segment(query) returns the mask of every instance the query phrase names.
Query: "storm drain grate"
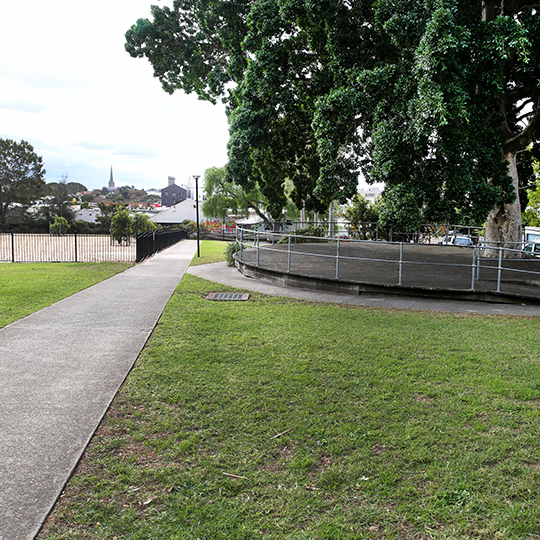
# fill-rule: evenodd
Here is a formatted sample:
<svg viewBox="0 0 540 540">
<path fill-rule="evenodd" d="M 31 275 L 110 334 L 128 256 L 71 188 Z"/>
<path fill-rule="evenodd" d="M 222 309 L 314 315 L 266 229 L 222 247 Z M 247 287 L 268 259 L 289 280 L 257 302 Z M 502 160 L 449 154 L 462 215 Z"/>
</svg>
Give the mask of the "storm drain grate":
<svg viewBox="0 0 540 540">
<path fill-rule="evenodd" d="M 249 299 L 250 295 L 246 293 L 211 293 L 206 296 L 206 300 L 223 301 L 246 301 Z"/>
</svg>

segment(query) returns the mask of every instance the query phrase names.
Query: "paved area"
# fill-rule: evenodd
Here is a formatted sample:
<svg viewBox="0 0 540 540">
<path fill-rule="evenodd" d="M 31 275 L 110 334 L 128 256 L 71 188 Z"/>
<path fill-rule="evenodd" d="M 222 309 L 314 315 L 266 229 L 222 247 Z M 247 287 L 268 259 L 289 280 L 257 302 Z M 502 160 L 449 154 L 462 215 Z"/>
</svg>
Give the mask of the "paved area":
<svg viewBox="0 0 540 540">
<path fill-rule="evenodd" d="M 0 540 L 24 540 L 34 538 L 56 500 L 115 395 L 145 344 L 170 297 L 183 276 L 196 250 L 196 241 L 183 241 L 126 271 L 14 323 L 0 330 Z"/>
<path fill-rule="evenodd" d="M 387 308 L 464 313 L 475 313 L 499 315 L 540 316 L 540 305 L 491 303 L 485 302 L 428 298 L 417 296 L 374 294 L 353 295 L 290 287 L 280 285 L 246 277 L 233 267 L 227 267 L 225 263 L 219 263 L 190 267 L 188 273 L 220 284 L 271 295 L 282 296 L 311 301 L 327 302 Z"/>
<path fill-rule="evenodd" d="M 171 295 L 182 278 L 196 250 L 196 242 L 188 240 L 180 243 L 122 273 L 12 324 L 0 330 L 0 540 L 25 540 L 34 538 L 65 484 L 118 390 L 145 344 Z M 397 308 L 533 316 L 540 316 L 540 306 L 456 301 L 427 298 L 370 294 L 354 295 L 289 288 L 248 278 L 223 263 L 191 267 L 188 272 L 205 279 L 247 290 L 308 300 Z"/>
</svg>

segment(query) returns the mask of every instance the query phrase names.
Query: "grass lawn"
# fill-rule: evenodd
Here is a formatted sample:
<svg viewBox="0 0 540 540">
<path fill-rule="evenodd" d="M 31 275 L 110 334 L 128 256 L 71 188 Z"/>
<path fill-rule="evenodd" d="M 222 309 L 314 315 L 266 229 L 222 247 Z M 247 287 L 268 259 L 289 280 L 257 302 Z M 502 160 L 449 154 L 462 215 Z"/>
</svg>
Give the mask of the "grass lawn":
<svg viewBox="0 0 540 540">
<path fill-rule="evenodd" d="M 209 240 L 202 240 L 199 245 L 200 257 L 198 257 L 196 252 L 191 262 L 190 266 L 194 266 L 204 264 L 223 261 L 225 260 L 225 256 L 224 252 L 228 242 Z"/>
<path fill-rule="evenodd" d="M 322 304 L 252 294 L 249 302 L 212 302 L 204 299 L 205 293 L 232 290 L 187 274 L 171 299 L 148 344 L 101 425 L 39 538 L 44 539 L 251 539 L 540 539 L 540 320 L 529 318 L 429 313 Z"/>
<path fill-rule="evenodd" d="M 30 263 L 0 264 L 0 328 L 28 315 L 129 268 L 133 264 L 127 263 L 115 263 L 106 262 L 102 263 Z"/>
</svg>

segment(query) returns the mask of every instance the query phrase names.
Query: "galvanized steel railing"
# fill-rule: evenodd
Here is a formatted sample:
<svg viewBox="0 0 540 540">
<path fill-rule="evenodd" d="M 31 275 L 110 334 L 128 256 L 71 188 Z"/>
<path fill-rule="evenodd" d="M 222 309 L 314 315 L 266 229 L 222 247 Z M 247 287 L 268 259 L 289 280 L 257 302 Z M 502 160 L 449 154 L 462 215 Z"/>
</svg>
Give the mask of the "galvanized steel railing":
<svg viewBox="0 0 540 540">
<path fill-rule="evenodd" d="M 511 262 L 521 260 L 522 249 L 525 243 L 519 243 L 516 249 L 511 249 L 500 246 L 483 244 L 470 247 L 459 247 L 471 253 L 471 260 L 470 264 L 429 261 L 431 262 L 406 260 L 404 256 L 404 250 L 412 243 L 396 242 L 381 242 L 387 245 L 399 246 L 399 259 L 382 259 L 363 257 L 346 256 L 341 253 L 341 247 L 344 243 L 373 244 L 373 240 L 362 240 L 321 237 L 299 236 L 289 233 L 272 233 L 267 231 L 261 232 L 237 227 L 236 234 L 236 239 L 238 258 L 243 261 L 243 253 L 246 248 L 256 249 L 256 266 L 260 266 L 260 255 L 262 251 L 272 251 L 287 252 L 287 262 L 284 271 L 291 273 L 293 255 L 297 256 L 330 259 L 335 260 L 335 279 L 340 280 L 340 261 L 353 260 L 365 262 L 398 264 L 398 277 L 396 285 L 403 286 L 403 270 L 406 265 L 431 266 L 458 268 L 469 268 L 471 277 L 470 282 L 470 287 L 462 290 L 469 291 L 477 291 L 482 272 L 487 270 L 497 272 L 496 287 L 496 292 L 501 294 L 503 281 L 502 274 L 506 272 L 530 276 L 540 284 L 540 271 L 520 269 L 510 266 Z M 309 240 L 315 243 L 327 242 L 336 244 L 335 254 L 325 254 L 294 250 L 295 241 L 299 239 L 304 243 Z M 482 254 L 488 250 L 497 253 L 497 257 L 486 257 Z M 276 248 L 275 239 L 283 245 L 286 238 L 286 250 Z M 261 245 L 261 236 L 270 243 Z M 413 244 L 424 245 L 427 249 L 434 244 Z"/>
</svg>

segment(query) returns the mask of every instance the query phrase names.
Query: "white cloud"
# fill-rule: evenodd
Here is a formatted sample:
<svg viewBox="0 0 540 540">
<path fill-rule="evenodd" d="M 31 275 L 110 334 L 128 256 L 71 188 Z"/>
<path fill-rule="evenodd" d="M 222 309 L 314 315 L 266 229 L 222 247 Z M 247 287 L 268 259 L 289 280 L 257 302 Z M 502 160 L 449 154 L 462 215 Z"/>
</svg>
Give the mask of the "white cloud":
<svg viewBox="0 0 540 540">
<path fill-rule="evenodd" d="M 49 181 L 57 181 L 67 172 L 71 181 L 78 181 L 93 189 L 107 185 L 112 164 L 116 184 L 150 188 L 166 186 L 168 175 L 175 176 L 180 183 L 212 166 L 220 166 L 226 163 L 227 124 L 223 106 L 202 102 L 193 95 L 188 96 L 179 91 L 171 96 L 163 91 L 146 60 L 131 58 L 124 49 L 124 34 L 138 18 L 149 17 L 152 0 L 97 0 L 82 4 L 65 0 L 29 0 L 25 2 L 4 2 L 0 8 L 0 49 L 10 53 L 0 58 L 0 137 L 29 141 L 43 158 Z"/>
</svg>

